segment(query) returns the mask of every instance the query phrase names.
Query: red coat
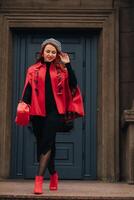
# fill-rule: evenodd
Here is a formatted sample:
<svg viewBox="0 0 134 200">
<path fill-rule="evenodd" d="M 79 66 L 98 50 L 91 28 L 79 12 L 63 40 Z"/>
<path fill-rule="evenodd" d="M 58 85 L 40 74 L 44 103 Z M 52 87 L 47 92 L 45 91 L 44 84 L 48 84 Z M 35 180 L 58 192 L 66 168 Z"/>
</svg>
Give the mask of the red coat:
<svg viewBox="0 0 134 200">
<path fill-rule="evenodd" d="M 60 71 L 62 79 L 58 84 L 57 77 L 57 71 L 55 65 L 52 63 L 50 67 L 50 75 L 52 87 L 52 89 L 59 114 L 64 114 L 68 111 L 77 113 L 79 117 L 84 115 L 84 111 L 82 97 L 80 91 L 80 90 L 77 86 L 74 97 L 73 98 L 71 91 L 69 87 L 68 78 L 68 73 L 67 69 L 63 70 Z M 46 65 L 39 62 L 39 63 L 33 65 L 29 67 L 27 72 L 26 79 L 23 92 L 24 93 L 26 87 L 28 82 L 31 84 L 32 90 L 31 107 L 30 111 L 30 115 L 33 115 L 46 116 L 45 99 L 45 85 Z M 59 87 L 62 87 L 62 90 L 59 94 Z M 37 92 L 37 88 L 38 90 L 38 95 Z"/>
</svg>

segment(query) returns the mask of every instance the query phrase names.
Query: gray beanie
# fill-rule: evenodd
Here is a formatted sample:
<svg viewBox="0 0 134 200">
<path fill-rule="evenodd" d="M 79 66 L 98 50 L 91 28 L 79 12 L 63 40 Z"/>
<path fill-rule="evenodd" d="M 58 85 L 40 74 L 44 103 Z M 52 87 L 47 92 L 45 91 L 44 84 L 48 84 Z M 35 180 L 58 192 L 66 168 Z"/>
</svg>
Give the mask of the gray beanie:
<svg viewBox="0 0 134 200">
<path fill-rule="evenodd" d="M 60 53 L 61 51 L 61 43 L 57 40 L 53 39 L 55 38 L 50 38 L 48 39 L 47 39 L 44 41 L 43 42 L 41 45 L 41 47 L 42 49 L 45 45 L 50 44 L 54 45 Z"/>
</svg>

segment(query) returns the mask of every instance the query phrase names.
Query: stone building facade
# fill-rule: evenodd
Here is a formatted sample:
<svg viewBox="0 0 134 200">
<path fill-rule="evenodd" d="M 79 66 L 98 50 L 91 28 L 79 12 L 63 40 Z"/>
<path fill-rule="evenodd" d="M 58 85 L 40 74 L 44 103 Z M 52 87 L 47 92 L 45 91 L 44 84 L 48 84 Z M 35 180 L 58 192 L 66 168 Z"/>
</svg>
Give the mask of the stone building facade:
<svg viewBox="0 0 134 200">
<path fill-rule="evenodd" d="M 125 156 L 127 152 L 125 142 L 125 138 L 121 126 L 121 116 L 124 109 L 131 109 L 133 98 L 134 79 L 133 76 L 133 40 L 134 36 L 133 13 L 134 8 L 133 1 L 129 0 L 76 0 L 72 1 L 58 0 L 22 0 L 24 1 L 16 0 L 1 0 L 0 3 L 0 81 L 0 92 L 1 90 L 0 103 L 1 122 L 0 131 L 0 161 L 1 165 L 0 176 L 2 178 L 8 178 L 10 174 L 12 154 L 11 155 L 12 145 L 12 107 L 13 67 L 13 35 L 15 31 L 20 30 L 38 30 L 55 28 L 59 30 L 65 29 L 98 31 L 98 46 L 97 69 L 97 92 L 96 125 L 97 129 L 96 140 L 96 164 L 97 168 L 96 173 L 96 179 L 107 181 L 112 181 L 127 180 L 127 173 L 128 169 L 126 164 L 127 160 Z"/>
</svg>

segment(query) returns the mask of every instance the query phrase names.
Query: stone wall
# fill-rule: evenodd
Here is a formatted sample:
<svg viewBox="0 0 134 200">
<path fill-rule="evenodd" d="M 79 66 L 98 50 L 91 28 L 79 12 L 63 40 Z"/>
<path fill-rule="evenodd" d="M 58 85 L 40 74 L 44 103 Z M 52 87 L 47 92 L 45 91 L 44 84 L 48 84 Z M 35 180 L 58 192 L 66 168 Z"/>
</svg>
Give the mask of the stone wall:
<svg viewBox="0 0 134 200">
<path fill-rule="evenodd" d="M 123 0 L 122 2 L 121 0 L 120 11 L 120 111 L 124 110 L 125 109 L 130 109 L 132 105 L 132 101 L 134 98 L 134 53 L 134 47 L 133 49 L 134 41 L 134 5 L 133 1 L 127 1 Z"/>
<path fill-rule="evenodd" d="M 119 58 L 120 64 L 120 79 L 120 116 L 121 116 L 124 109 L 131 109 L 132 105 L 132 102 L 134 98 L 134 1 L 126 0 L 121 0 L 120 3 L 120 50 Z M 127 177 L 126 171 L 127 163 L 126 148 L 126 132 L 122 132 L 122 129 L 120 132 L 120 178 L 124 180 L 125 179 L 126 181 L 126 175 Z"/>
<path fill-rule="evenodd" d="M 69 0 L 43 0 L 45 1 L 39 0 L 19 0 L 1 0 L 0 7 L 4 9 L 17 8 L 21 9 L 26 8 L 31 8 L 41 9 L 41 10 L 45 8 L 45 7 L 50 8 L 60 8 L 67 9 L 68 7 L 75 8 L 85 8 L 89 9 L 93 8 L 98 9 L 102 8 L 105 9 L 111 9 L 113 6 L 113 0 L 73 0 L 75 1 Z"/>
</svg>

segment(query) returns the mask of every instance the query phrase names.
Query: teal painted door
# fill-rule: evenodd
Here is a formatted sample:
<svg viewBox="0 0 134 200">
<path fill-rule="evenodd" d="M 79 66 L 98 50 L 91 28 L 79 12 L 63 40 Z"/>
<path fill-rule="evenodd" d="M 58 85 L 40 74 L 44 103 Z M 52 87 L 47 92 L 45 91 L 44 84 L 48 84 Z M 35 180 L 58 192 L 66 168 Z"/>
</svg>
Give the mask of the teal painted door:
<svg viewBox="0 0 134 200">
<path fill-rule="evenodd" d="M 68 133 L 57 133 L 56 140 L 56 167 L 60 174 L 60 179 L 81 179 L 85 178 L 92 179 L 96 179 L 96 114 L 97 74 L 96 59 L 97 61 L 97 33 L 91 33 L 83 31 L 76 31 L 70 30 L 66 31 L 62 30 L 51 30 L 47 31 L 15 31 L 13 39 L 13 49 L 14 59 L 13 66 L 14 70 L 13 99 L 13 121 L 15 116 L 17 103 L 21 96 L 22 90 L 24 85 L 25 75 L 27 67 L 35 62 L 35 55 L 40 49 L 40 45 L 45 38 L 53 37 L 61 41 L 63 50 L 64 51 L 69 53 L 71 60 L 72 66 L 75 71 L 83 96 L 86 114 L 84 118 L 78 119 L 75 122 L 74 129 Z M 27 127 L 18 127 L 13 122 L 12 137 L 12 149 L 11 176 L 14 177 L 33 178 L 36 173 L 38 165 L 36 158 L 36 142 L 32 131 Z"/>
</svg>

